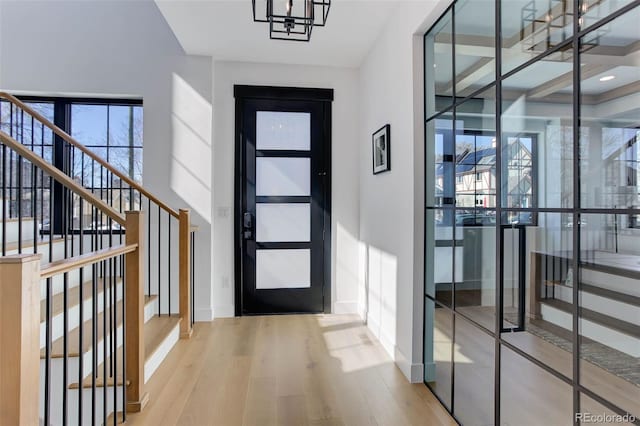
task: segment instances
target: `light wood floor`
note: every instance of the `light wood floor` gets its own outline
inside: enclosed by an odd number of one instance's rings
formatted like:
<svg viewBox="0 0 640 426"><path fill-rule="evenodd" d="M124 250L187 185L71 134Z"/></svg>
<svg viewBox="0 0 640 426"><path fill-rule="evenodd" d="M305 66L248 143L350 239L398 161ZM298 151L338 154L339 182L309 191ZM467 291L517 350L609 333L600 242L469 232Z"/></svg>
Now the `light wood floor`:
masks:
<svg viewBox="0 0 640 426"><path fill-rule="evenodd" d="M247 317L216 320L212 323L196 324L191 341L180 341L147 385L151 401L142 413L127 416L127 423L133 425L355 425L456 425L454 421L424 385L408 383L358 317L347 315L297 315L291 316Z"/></svg>

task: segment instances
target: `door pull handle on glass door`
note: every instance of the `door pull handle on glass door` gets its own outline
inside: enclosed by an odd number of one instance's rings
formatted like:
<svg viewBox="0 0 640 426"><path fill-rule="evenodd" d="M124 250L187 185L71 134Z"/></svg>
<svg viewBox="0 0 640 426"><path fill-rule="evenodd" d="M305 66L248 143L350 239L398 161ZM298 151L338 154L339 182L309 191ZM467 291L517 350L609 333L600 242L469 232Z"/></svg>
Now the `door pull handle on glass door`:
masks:
<svg viewBox="0 0 640 426"><path fill-rule="evenodd" d="M253 221L252 214L246 211L243 215L243 235L244 239L252 239L253 237Z"/></svg>

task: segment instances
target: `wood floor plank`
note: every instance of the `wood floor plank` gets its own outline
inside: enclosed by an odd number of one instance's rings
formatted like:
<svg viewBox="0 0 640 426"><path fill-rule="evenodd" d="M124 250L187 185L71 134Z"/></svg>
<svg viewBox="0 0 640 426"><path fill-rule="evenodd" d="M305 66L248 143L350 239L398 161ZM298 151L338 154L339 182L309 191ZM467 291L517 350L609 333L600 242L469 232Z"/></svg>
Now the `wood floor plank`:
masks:
<svg viewBox="0 0 640 426"><path fill-rule="evenodd" d="M180 341L148 383L150 403L142 413L128 414L127 423L133 425L253 426L290 425L336 426L341 425L451 425L456 424L423 384L409 384L380 345L355 315L291 315L222 319L206 324L195 324L193 339Z"/></svg>

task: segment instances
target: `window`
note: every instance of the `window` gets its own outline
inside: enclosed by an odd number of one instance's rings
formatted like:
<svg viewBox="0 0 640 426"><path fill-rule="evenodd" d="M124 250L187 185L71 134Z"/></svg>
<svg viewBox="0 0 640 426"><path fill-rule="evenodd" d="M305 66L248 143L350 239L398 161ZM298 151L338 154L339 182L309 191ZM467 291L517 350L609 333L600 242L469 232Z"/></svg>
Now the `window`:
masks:
<svg viewBox="0 0 640 426"><path fill-rule="evenodd" d="M95 154L138 183L142 184L143 138L143 111L142 102L137 100L56 98L23 97L22 100L69 134ZM53 155L58 143L52 132L42 125L24 119L6 102L0 102L0 124L3 130L12 135L84 186L112 205L121 205L125 209L140 210L140 199L130 199L132 191L120 190L120 183L116 177L111 177L109 183L101 168L91 163L87 156L77 154L67 160L62 156ZM62 211L72 211L73 219L67 222L73 230L78 230L82 224L84 230L97 230L100 225L91 218L90 207L75 205L68 209L64 208L59 197L54 197L54 209L60 209L60 213L54 213L54 217L62 217ZM45 202L49 196L46 182L39 182ZM42 217L43 227L48 227L49 217ZM61 224L54 224L54 233L61 232ZM10 209L16 210L16 205L10 205ZM25 204L24 213L29 211ZM84 217L79 217L82 210Z"/></svg>
<svg viewBox="0 0 640 426"><path fill-rule="evenodd" d="M482 173L476 173L475 177L476 179L476 181L482 181Z"/></svg>
<svg viewBox="0 0 640 426"><path fill-rule="evenodd" d="M457 175L456 178L457 183L463 183L463 176L461 175Z"/></svg>

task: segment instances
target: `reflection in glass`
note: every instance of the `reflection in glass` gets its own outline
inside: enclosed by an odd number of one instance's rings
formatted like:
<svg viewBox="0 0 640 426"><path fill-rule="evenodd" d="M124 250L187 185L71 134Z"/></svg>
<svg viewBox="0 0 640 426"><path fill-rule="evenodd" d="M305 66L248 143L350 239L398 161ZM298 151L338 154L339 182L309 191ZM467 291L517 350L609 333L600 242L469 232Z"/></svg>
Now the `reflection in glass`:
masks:
<svg viewBox="0 0 640 426"><path fill-rule="evenodd" d="M451 409L451 381L452 359L452 349L453 327L452 315L449 311L435 304L433 300L425 298L425 346L424 350L425 358L425 375L424 380L432 390L447 407Z"/></svg>
<svg viewBox="0 0 640 426"><path fill-rule="evenodd" d="M495 114L495 88L491 88L464 103L456 108L455 137L455 151L456 170L455 183L456 205L457 209L469 209L460 211L457 215L475 214L474 209L479 208L496 208L496 167L497 157L496 153ZM458 224L468 224L457 221ZM487 216L480 212L480 216ZM483 222L482 218L479 222Z"/></svg>
<svg viewBox="0 0 640 426"><path fill-rule="evenodd" d="M640 65L634 59L639 52L640 30L637 23L640 18L640 8L637 8L608 24L612 28L624 28L624 31L613 31L601 36L598 47L581 56L583 80L581 84L581 122L580 142L581 202L583 208L640 208L640 192L639 188L640 168L640 151L637 146L640 139L640 130L638 126L639 114L637 108L638 83L640 79ZM608 55L614 51L619 52L616 60L606 65L602 65L608 61ZM610 7L612 2L603 2Z"/></svg>
<svg viewBox="0 0 640 426"><path fill-rule="evenodd" d="M601 426L614 426L622 424L632 424L629 417L634 415L628 412L621 414L614 412L581 392L580 397L581 424L595 423Z"/></svg>
<svg viewBox="0 0 640 426"><path fill-rule="evenodd" d="M425 62L428 66L425 67L425 88L428 95L426 99L426 110L427 116L431 116L449 107L453 102L453 80L452 13L451 8L438 22L430 32L425 37Z"/></svg>
<svg viewBox="0 0 640 426"><path fill-rule="evenodd" d="M472 215L456 212L456 234L458 238L456 245L456 264L461 264L462 276L455 282L455 309L477 322L492 332L495 328L495 302L496 294L495 290L496 276L495 272L496 234L496 218L495 211L485 210Z"/></svg>
<svg viewBox="0 0 640 426"><path fill-rule="evenodd" d="M504 346L501 346L501 424L506 425L530 426L549 425L572 425L572 387Z"/></svg>
<svg viewBox="0 0 640 426"><path fill-rule="evenodd" d="M455 47L455 84L456 98L462 98L470 95L495 80L495 8L493 2L470 0L460 0L455 3L455 24L456 28Z"/></svg>
<svg viewBox="0 0 640 426"><path fill-rule="evenodd" d="M426 174L426 206L431 207L453 206L454 196L454 166L455 156L453 118L452 114L446 113L439 118L427 122L426 135L427 144L426 149L426 171L433 170L433 175Z"/></svg>
<svg viewBox="0 0 640 426"><path fill-rule="evenodd" d="M427 238L425 249L427 255L425 265L425 287L426 295L434 298L444 305L451 307L453 294L453 262L454 242L453 210L435 210L427 209L425 215L425 225ZM458 281L462 274L461 264L457 263L455 276ZM461 250L456 247L457 252Z"/></svg>
<svg viewBox="0 0 640 426"><path fill-rule="evenodd" d="M454 383L454 415L462 424L475 426L494 424L494 408L493 399L494 379L494 364L495 354L494 339L458 315L455 318L455 334L454 357L455 366Z"/></svg>
<svg viewBox="0 0 640 426"><path fill-rule="evenodd" d="M573 203L573 152L572 63L568 61L554 61L547 57L522 70L503 81L502 114L501 120L503 133L502 144L502 206L512 208L564 208L571 207Z"/></svg>
<svg viewBox="0 0 640 426"><path fill-rule="evenodd" d="M580 335L581 381L585 387L600 395L607 395L608 400L635 415L640 416L640 311L640 234L637 229L629 228L627 215L583 214L580 218L580 273L579 298L580 310L579 329Z"/></svg>
<svg viewBox="0 0 640 426"><path fill-rule="evenodd" d="M573 0L501 0L502 29L502 73L504 74L533 58L557 46L573 34ZM568 52L560 52L565 59L572 55Z"/></svg>
<svg viewBox="0 0 640 426"><path fill-rule="evenodd" d="M556 213L539 213L533 223L523 225L503 222L502 239L504 254L502 261L504 288L503 300L504 306L504 332L502 338L568 377L572 376L571 358L572 344L572 316L573 308L572 289L575 279L572 269L573 251L572 215ZM520 331L512 332L512 328Z"/></svg>

